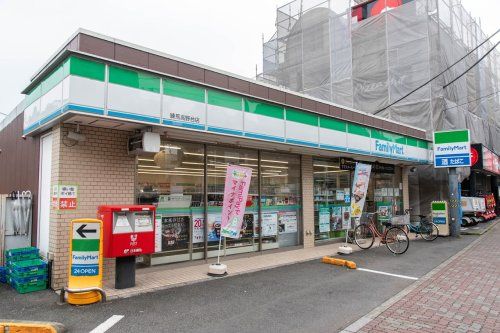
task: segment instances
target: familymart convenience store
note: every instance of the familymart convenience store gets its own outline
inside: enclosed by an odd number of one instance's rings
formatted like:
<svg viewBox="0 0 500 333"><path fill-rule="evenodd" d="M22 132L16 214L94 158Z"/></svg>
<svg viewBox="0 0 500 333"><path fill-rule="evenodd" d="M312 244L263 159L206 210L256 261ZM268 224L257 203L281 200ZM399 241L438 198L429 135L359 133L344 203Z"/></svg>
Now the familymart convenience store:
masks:
<svg viewBox="0 0 500 333"><path fill-rule="evenodd" d="M157 208L156 254L144 259L147 263L158 264L214 257L219 236L225 169L228 165L235 164L252 168L253 174L246 206L245 222L239 239L224 240L225 255L299 246L310 246L342 236L339 221L346 216L354 166L357 161L371 162L373 170L365 206L368 211L402 211L408 204L407 172L412 165L429 163L429 145L422 130L368 115L358 111L344 108L127 43L86 31L78 31L36 75L25 90L26 98L17 111L23 120L23 134L40 140L40 198L50 194L50 186L70 184L77 187L76 207L72 209L57 209L41 198L38 213L38 240L44 254L53 260L53 287L59 287L65 279L69 220L78 217L94 217L99 204L154 204ZM147 137L160 135L160 150L147 152ZM112 268L104 268L108 278L112 276Z"/></svg>

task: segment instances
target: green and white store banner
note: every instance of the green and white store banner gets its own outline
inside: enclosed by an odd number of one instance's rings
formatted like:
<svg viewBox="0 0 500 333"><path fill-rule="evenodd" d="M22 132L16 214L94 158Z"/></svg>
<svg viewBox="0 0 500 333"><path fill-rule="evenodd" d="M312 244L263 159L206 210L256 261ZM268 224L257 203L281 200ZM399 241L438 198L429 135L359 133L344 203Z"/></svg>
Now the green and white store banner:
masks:
<svg viewBox="0 0 500 333"><path fill-rule="evenodd" d="M238 95L189 84L139 71L124 68L77 57L72 55L27 95L25 102L24 134L27 134L69 112L96 115L143 123L228 135L309 147L425 163L429 163L430 157L429 142L351 123L305 111L280 106L255 100Z"/></svg>

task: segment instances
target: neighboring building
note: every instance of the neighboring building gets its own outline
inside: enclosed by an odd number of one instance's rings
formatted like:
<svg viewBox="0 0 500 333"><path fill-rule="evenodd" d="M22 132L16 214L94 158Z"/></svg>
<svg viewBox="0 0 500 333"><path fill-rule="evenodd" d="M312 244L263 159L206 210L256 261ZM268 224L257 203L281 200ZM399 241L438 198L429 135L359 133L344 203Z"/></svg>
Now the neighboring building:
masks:
<svg viewBox="0 0 500 333"><path fill-rule="evenodd" d="M427 131L427 138L431 140L433 131L460 128L470 128L472 142L483 144L495 153L500 155L500 56L497 49L490 53L475 67L449 86L443 87L476 62L493 47L493 40L489 41L436 79L400 101L400 99L450 66L488 38L479 25L457 0L378 0L360 1L338 0L295 0L277 9L276 32L272 38L263 44L263 72L258 79L263 81L341 105L422 128ZM427 212L432 200L447 199L447 174L442 171L437 172L426 166L413 175L414 195L411 199L416 211ZM462 170L462 179L468 178L468 170Z"/></svg>
<svg viewBox="0 0 500 333"><path fill-rule="evenodd" d="M152 203L158 206L156 253L146 259L151 265L215 257L217 245L217 227L220 220L225 166L234 163L252 167L254 171L246 213L246 223L241 240L225 240L223 246L225 255L301 246L308 247L343 236L339 223L346 214L355 160L374 164L367 196L366 211L382 209L401 213L408 206L409 188L408 175L414 166L430 163L429 144L424 130L241 77L88 31L80 30L72 36L34 76L24 91L26 98L0 125L0 194L18 190L31 190L35 195L33 242L52 263L52 288L60 288L66 282L69 244L69 223L71 219L97 216L97 206L105 204L139 204ZM161 134L161 153L129 152L129 140L142 130ZM50 204L55 185L77 186L76 207L55 207ZM177 240L172 243L162 229L176 224ZM105 279L112 279L114 272L113 260L106 260Z"/></svg>

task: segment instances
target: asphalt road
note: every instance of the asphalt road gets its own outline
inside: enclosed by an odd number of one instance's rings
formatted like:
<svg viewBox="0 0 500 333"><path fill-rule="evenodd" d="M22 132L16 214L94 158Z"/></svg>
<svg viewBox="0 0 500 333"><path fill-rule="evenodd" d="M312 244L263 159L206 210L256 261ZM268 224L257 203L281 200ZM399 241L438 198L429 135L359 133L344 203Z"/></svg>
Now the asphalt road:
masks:
<svg viewBox="0 0 500 333"><path fill-rule="evenodd" d="M48 291L19 295L7 286L0 287L0 318L54 321L62 322L70 332L89 332L113 315L124 315L123 319L107 332L272 332L336 332L347 326L415 281L408 279L343 268L325 264L316 260L308 262L232 277L216 278L212 281L195 284L89 306L78 307L66 305L56 305L57 296L52 292ZM394 256L384 246L352 254L349 258L357 263L358 267L415 277L421 277L473 241L478 236L464 236L460 239L440 238L430 244L421 240L412 242L407 253L401 256Z"/></svg>

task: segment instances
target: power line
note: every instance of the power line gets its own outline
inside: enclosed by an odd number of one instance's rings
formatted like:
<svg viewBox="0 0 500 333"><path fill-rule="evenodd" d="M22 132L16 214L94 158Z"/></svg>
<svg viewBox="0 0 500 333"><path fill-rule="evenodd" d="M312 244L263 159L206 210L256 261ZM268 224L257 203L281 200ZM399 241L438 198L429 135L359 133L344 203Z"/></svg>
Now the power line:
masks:
<svg viewBox="0 0 500 333"><path fill-rule="evenodd" d="M500 41L496 43L494 47L493 47L480 58L472 65L468 68L461 74L450 82L443 86L443 89L447 88L447 87L453 83L468 72L470 70L473 68L481 61L490 53L500 44Z"/></svg>
<svg viewBox="0 0 500 333"><path fill-rule="evenodd" d="M491 96L499 93L500 91L499 89L498 91L496 91L487 95L485 95L471 101L470 101L447 108L442 111L444 111L459 107L460 106L467 105L479 100L484 99Z"/></svg>
<svg viewBox="0 0 500 333"><path fill-rule="evenodd" d="M372 114L376 115L381 112L399 102L412 94L428 84L443 74L448 70L460 62L468 56L473 52L483 45L496 35L500 30L499 28L498 30L485 40L479 44L473 49L467 53L462 57L442 71L421 85L408 93L394 102L379 110Z"/></svg>

